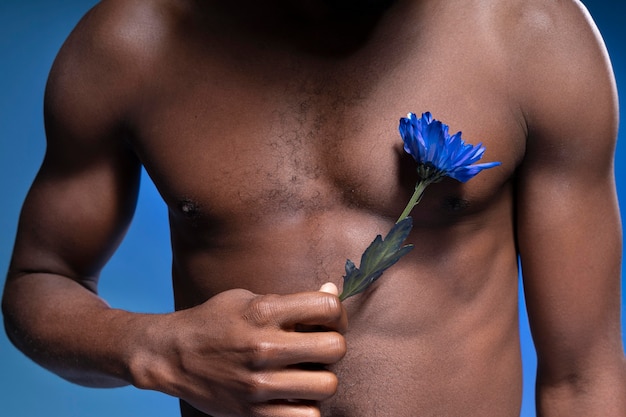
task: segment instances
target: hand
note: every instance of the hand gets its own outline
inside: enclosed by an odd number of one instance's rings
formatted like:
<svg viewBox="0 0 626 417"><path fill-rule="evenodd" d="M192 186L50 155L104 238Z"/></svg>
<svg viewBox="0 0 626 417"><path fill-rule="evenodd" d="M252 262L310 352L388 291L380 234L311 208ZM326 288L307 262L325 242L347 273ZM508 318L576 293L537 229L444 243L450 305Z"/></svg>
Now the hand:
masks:
<svg viewBox="0 0 626 417"><path fill-rule="evenodd" d="M159 390L178 397L213 417L248 416L253 417L320 416L316 403L334 395L338 385L337 377L322 366L336 363L345 355L346 347L342 334L347 326L346 312L337 296L337 288L332 284L325 284L320 291L287 295L256 295L244 290L232 290L219 294L198 307L173 313L159 328L163 333L150 348L158 358L146 361L135 383L138 387ZM300 332L295 330L302 327L315 328L315 332Z"/></svg>

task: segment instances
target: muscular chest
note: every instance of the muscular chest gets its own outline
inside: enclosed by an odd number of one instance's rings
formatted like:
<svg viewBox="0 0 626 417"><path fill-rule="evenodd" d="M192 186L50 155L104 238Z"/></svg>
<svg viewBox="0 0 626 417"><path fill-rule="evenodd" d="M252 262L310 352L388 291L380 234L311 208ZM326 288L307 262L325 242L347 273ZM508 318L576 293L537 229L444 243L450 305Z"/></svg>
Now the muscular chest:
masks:
<svg viewBox="0 0 626 417"><path fill-rule="evenodd" d="M463 186L449 182L441 184L424 203L423 216L431 217L445 208L453 211L491 198L512 173L520 157L523 144L513 116L496 88L490 91L485 80L469 75L461 68L443 68L432 59L429 66L415 57L395 58L366 56L312 61L295 57L274 62L261 53L255 59L234 57L198 67L183 61L179 71L167 72L168 82L142 106L136 146L140 157L172 211L187 216L199 215L216 220L231 218L258 219L269 216L323 211L339 207L369 210L378 215L396 217L406 202L416 179L412 160L403 155L401 140L397 130L398 120L408 112L430 111L438 118L451 125L451 132L462 130L466 141L473 143L483 142L487 148L485 160L499 160L504 164L499 173L484 173L481 178Z"/></svg>

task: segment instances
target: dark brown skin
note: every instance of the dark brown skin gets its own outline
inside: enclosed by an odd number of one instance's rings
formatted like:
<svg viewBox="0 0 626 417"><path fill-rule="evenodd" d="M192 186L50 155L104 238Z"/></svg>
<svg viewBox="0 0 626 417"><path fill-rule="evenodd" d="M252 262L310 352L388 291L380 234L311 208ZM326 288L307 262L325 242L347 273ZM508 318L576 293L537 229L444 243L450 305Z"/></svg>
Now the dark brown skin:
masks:
<svg viewBox="0 0 626 417"><path fill-rule="evenodd" d="M611 69L601 39L583 7L575 1L509 0L397 1L386 10L334 14L317 1L104 0L84 18L64 45L50 74L45 103L48 148L45 160L25 202L3 300L7 331L17 346L39 363L71 381L90 386L132 385L181 397L183 416L210 416L295 417L452 416L509 417L520 415L521 373L517 308L517 256L521 257L530 320L538 355L538 416L626 416L626 367L620 333L620 275L621 229L613 175L613 156L617 127L617 100ZM485 161L502 161L502 166L485 171L464 185L450 179L431 186L413 214L415 226L408 240L416 247L367 292L340 304L333 283L340 287L345 258L357 260L376 234L387 233L409 198L416 180L414 161L402 152L397 120L408 112L430 111L471 143L486 145ZM142 163L170 208L176 313L148 315L112 309L97 294L98 274L119 243L133 215Z"/></svg>

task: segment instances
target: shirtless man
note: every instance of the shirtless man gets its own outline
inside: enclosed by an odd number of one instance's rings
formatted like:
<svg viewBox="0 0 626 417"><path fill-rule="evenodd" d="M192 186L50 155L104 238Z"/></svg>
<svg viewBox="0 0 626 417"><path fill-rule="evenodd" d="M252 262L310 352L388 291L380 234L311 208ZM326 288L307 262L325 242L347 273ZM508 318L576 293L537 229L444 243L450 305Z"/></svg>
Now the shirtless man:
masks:
<svg viewBox="0 0 626 417"><path fill-rule="evenodd" d="M180 397L183 416L285 416L368 417L373 416L518 417L521 398L521 371L518 327L517 260L521 257L528 308L538 355L538 415L624 417L626 413L626 367L620 333L620 278L621 228L612 171L618 114L614 81L603 43L582 5L574 0L412 0L353 2L257 0L105 0L86 15L64 45L51 72L45 100L48 146L45 160L24 205L3 302L7 331L16 345L43 366L76 383L103 387L130 384ZM340 286L345 258L357 259L376 234L387 232L410 197L416 178L414 161L402 152L397 120L408 112L430 111L471 143L483 142L487 150L484 160L503 162L464 184L449 179L432 186L414 213L413 250L367 292L340 304L333 284ZM169 207L176 313L158 315L138 314L111 308L97 294L98 273L120 242L133 214L143 164Z"/></svg>

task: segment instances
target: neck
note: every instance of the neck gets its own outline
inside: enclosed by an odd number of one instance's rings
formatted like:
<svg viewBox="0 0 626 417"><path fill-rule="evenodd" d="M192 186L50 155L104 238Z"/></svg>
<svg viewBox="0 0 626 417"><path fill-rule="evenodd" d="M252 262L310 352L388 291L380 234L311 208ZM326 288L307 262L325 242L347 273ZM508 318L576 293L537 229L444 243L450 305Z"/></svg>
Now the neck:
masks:
<svg viewBox="0 0 626 417"><path fill-rule="evenodd" d="M287 1L290 8L304 17L320 21L340 21L347 23L363 20L367 21L378 19L396 0L302 0L295 3L292 1Z"/></svg>
<svg viewBox="0 0 626 417"><path fill-rule="evenodd" d="M381 19L396 0L275 0L268 1L248 0L233 0L226 2L218 0L211 3L211 7L227 19L228 24L253 36L262 37L266 36L315 53L332 54L348 53L360 47L369 37Z"/></svg>

